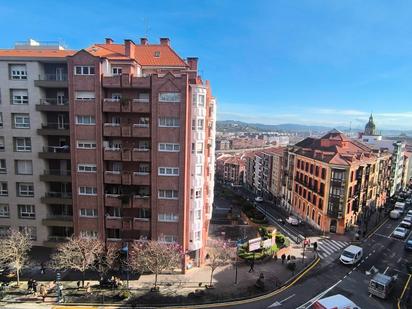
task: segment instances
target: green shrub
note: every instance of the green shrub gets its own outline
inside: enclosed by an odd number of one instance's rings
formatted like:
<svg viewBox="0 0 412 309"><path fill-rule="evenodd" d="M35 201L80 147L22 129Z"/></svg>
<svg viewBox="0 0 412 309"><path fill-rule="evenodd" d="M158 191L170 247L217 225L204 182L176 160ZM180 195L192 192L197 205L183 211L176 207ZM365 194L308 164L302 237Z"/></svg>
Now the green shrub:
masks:
<svg viewBox="0 0 412 309"><path fill-rule="evenodd" d="M284 235L280 234L278 234L274 237L276 237L276 243L282 245L285 243L285 239Z"/></svg>

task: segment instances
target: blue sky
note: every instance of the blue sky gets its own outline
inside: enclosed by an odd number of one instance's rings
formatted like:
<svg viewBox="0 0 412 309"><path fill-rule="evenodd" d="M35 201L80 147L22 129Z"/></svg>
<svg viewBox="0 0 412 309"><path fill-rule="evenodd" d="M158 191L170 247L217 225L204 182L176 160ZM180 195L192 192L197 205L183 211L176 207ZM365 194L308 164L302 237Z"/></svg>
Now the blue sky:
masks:
<svg viewBox="0 0 412 309"><path fill-rule="evenodd" d="M412 1L349 0L297 1L286 0L256 1L201 0L193 1L147 1L143 0L91 1L23 1L0 1L0 28L2 32L0 48L11 48L16 40L24 40L30 37L39 40L63 40L70 48L78 49L110 37L119 42L126 38L137 39L145 35L148 26L149 41L158 42L159 37L170 37L173 48L184 57L197 55L200 59L200 70L203 77L211 81L214 94L218 100L218 119L233 119L271 124L290 123L321 124L331 126L347 125L351 122L353 127L363 126L372 111L379 128L412 129L412 24L410 20Z"/></svg>

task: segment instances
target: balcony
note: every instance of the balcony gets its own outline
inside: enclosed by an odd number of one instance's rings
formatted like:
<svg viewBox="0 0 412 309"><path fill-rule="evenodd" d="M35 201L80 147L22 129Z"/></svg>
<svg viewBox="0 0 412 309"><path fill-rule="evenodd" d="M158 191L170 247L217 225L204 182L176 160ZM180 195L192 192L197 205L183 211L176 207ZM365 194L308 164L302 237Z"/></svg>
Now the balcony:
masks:
<svg viewBox="0 0 412 309"><path fill-rule="evenodd" d="M71 156L70 155L70 148L67 144L66 146L44 146L42 152L39 152L39 158L46 159L64 159L69 160Z"/></svg>
<svg viewBox="0 0 412 309"><path fill-rule="evenodd" d="M41 202L45 204L51 204L68 205L72 205L72 196L71 192L47 192L46 191L45 196L41 197Z"/></svg>
<svg viewBox="0 0 412 309"><path fill-rule="evenodd" d="M132 111L136 113L150 113L150 108L149 99L133 99L132 102Z"/></svg>
<svg viewBox="0 0 412 309"><path fill-rule="evenodd" d="M43 225L48 226L71 227L73 227L73 218L72 216L64 215L49 215L49 216L42 220Z"/></svg>
<svg viewBox="0 0 412 309"><path fill-rule="evenodd" d="M36 110L38 111L53 112L69 112L69 103L68 99L47 98L43 99L40 99L40 103L36 105Z"/></svg>
<svg viewBox="0 0 412 309"><path fill-rule="evenodd" d="M42 75L39 75L37 80L34 81L34 85L38 87L49 88L66 88L68 87L67 74L46 74Z"/></svg>
<svg viewBox="0 0 412 309"><path fill-rule="evenodd" d="M134 148L132 152L132 160L135 161L140 161L149 162L150 160L150 149L144 148Z"/></svg>
<svg viewBox="0 0 412 309"><path fill-rule="evenodd" d="M122 176L120 171L105 171L104 178L104 182L110 184L121 184L122 182Z"/></svg>
<svg viewBox="0 0 412 309"><path fill-rule="evenodd" d="M104 160L119 161L121 161L122 153L120 148L105 148L104 151Z"/></svg>
<svg viewBox="0 0 412 309"><path fill-rule="evenodd" d="M115 123L104 123L103 131L103 135L106 136L110 136L117 137L121 136L121 128L119 124Z"/></svg>
<svg viewBox="0 0 412 309"><path fill-rule="evenodd" d="M119 194L105 194L105 206L112 207L120 207L122 206L122 202Z"/></svg>
<svg viewBox="0 0 412 309"><path fill-rule="evenodd" d="M71 182L71 171L69 170L52 169L50 170L45 170L43 174L39 176L41 181L50 182Z"/></svg>
<svg viewBox="0 0 412 309"><path fill-rule="evenodd" d="M133 196L132 207L135 208L150 208L150 197L148 196L135 195Z"/></svg>
<svg viewBox="0 0 412 309"><path fill-rule="evenodd" d="M103 112L120 112L120 101L119 99L105 98L103 100Z"/></svg>
<svg viewBox="0 0 412 309"><path fill-rule="evenodd" d="M149 185L150 183L150 173L146 172L133 172L133 179L132 184L135 185Z"/></svg>
<svg viewBox="0 0 412 309"><path fill-rule="evenodd" d="M121 74L123 75L108 76L104 76L102 80L103 87L108 88L142 88L149 89L150 87L150 77L136 77L132 75L126 74Z"/></svg>
<svg viewBox="0 0 412 309"><path fill-rule="evenodd" d="M149 124L133 124L132 127L132 137L143 137L147 138L150 137L150 129Z"/></svg>
<svg viewBox="0 0 412 309"><path fill-rule="evenodd" d="M70 135L69 124L67 123L48 123L46 124L42 124L42 128L37 130L37 133L40 135L62 136L68 136Z"/></svg>

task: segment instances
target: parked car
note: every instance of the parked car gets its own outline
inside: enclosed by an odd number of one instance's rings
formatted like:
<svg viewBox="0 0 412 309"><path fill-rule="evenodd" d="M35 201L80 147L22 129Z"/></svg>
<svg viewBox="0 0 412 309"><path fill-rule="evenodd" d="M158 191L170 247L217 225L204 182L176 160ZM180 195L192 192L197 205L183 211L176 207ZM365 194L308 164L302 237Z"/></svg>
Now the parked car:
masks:
<svg viewBox="0 0 412 309"><path fill-rule="evenodd" d="M408 217L409 215L412 216L412 210L408 210L407 215Z"/></svg>
<svg viewBox="0 0 412 309"><path fill-rule="evenodd" d="M398 219L400 218L401 214L398 210L392 210L389 215L390 218L393 219Z"/></svg>
<svg viewBox="0 0 412 309"><path fill-rule="evenodd" d="M412 215L408 215L404 217L403 220L406 221L411 222L412 224Z"/></svg>
<svg viewBox="0 0 412 309"><path fill-rule="evenodd" d="M255 201L258 202L263 202L263 198L259 196L255 198Z"/></svg>
<svg viewBox="0 0 412 309"><path fill-rule="evenodd" d="M402 220L399 226L409 229L410 229L412 224L411 223L411 222L406 220Z"/></svg>
<svg viewBox="0 0 412 309"><path fill-rule="evenodd" d="M398 227L393 231L392 235L393 237L403 239L405 238L408 231L406 228L401 227Z"/></svg>
<svg viewBox="0 0 412 309"><path fill-rule="evenodd" d="M412 251L412 235L405 243L405 250Z"/></svg>
<svg viewBox="0 0 412 309"><path fill-rule="evenodd" d="M301 222L302 221L297 218L292 216L291 216L287 218L286 221L288 223L294 226L296 226L300 224Z"/></svg>

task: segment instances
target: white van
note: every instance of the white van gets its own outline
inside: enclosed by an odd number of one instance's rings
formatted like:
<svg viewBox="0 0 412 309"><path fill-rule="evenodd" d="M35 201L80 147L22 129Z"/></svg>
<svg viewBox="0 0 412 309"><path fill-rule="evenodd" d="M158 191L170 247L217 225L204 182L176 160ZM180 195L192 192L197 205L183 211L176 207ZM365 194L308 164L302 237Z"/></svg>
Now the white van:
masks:
<svg viewBox="0 0 412 309"><path fill-rule="evenodd" d="M339 294L328 297L319 300L313 304L313 309L360 309L360 307L358 306L353 302L351 300L340 294Z"/></svg>
<svg viewBox="0 0 412 309"><path fill-rule="evenodd" d="M401 202L396 202L395 205L394 210L398 210L401 214L403 214L405 209L405 203Z"/></svg>
<svg viewBox="0 0 412 309"><path fill-rule="evenodd" d="M401 216L401 212L397 210L392 210L389 215L391 219L399 219Z"/></svg>
<svg viewBox="0 0 412 309"><path fill-rule="evenodd" d="M347 265L351 265L355 264L362 258L363 254L363 249L360 247L353 245L351 245L346 248L343 251L340 257L340 261L344 264Z"/></svg>

